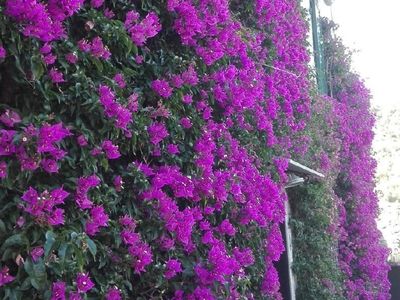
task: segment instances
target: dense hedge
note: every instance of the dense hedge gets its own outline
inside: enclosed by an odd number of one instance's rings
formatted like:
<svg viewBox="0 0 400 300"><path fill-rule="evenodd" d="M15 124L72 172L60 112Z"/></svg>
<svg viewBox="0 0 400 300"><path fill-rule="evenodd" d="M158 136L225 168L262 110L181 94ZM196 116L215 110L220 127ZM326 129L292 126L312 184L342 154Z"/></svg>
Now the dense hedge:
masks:
<svg viewBox="0 0 400 300"><path fill-rule="evenodd" d="M374 175L376 163L372 157L371 146L375 118L370 109L370 94L359 75L351 70L351 51L346 48L335 32L337 25L326 19L321 19L322 44L324 52L329 96L315 96L311 105L312 117L308 122L305 134L312 140L305 156L295 158L324 173L325 177L321 183L311 183L306 187L293 190L289 193L293 210L292 220L294 241L294 267L298 283L297 296L306 299L390 299L388 276L389 267L387 260L389 249L384 245L382 235L377 229L376 220L378 213L378 199L374 191Z"/></svg>
<svg viewBox="0 0 400 300"><path fill-rule="evenodd" d="M284 220L284 208L287 159L303 157L306 163L328 174L326 186L336 186L333 205L329 212L332 237L315 246L328 247L325 243L338 241L340 266L345 278L345 299L388 299L386 249L379 244L380 235L375 223L377 208L372 179L374 163L369 154L373 119L368 106L369 94L357 76L351 73L347 57L335 41L327 39L325 51L334 59L329 76L331 98L317 98L311 108L306 36L307 28L297 1L155 0L90 0L8 0L0 2L0 235L0 297L4 299L238 299L280 299L278 274L274 266L284 248L278 224ZM314 282L326 294L327 287ZM340 291L335 275L333 285Z"/></svg>
<svg viewBox="0 0 400 300"><path fill-rule="evenodd" d="M340 266L346 278L345 284L346 290L345 295L347 299L390 299L388 273L390 267L387 261L389 250L383 242L383 237L376 224L379 211L378 198L375 192L375 178L376 162L372 155L371 146L374 134L373 129L375 122L375 117L371 111L370 103L371 95L359 75L351 71L351 55L340 39L334 35L337 25L330 21L322 18L321 25L323 36L323 42L326 59L329 93L335 100L335 110L338 126L337 130L341 145L337 160L339 162L338 175L334 189L338 196L339 220L340 227L339 236L339 256Z"/></svg>
<svg viewBox="0 0 400 300"><path fill-rule="evenodd" d="M370 94L361 78L351 70L351 53L335 35L336 24L322 18L321 23L328 89L330 97L315 97L312 106L313 116L308 124L306 131L312 140L308 153L303 159L313 167L322 171L326 176L323 183L300 189L293 195L294 217L294 242L296 261L295 268L299 275L298 294L314 299L390 299L388 276L389 267L387 260L389 251L383 242L382 234L377 229L376 220L378 213L378 199L374 190L375 185L374 176L376 165L371 152L371 146L375 118L370 109ZM324 281L308 280L317 274ZM332 270L327 272L327 265Z"/></svg>
<svg viewBox="0 0 400 300"><path fill-rule="evenodd" d="M0 84L1 120L0 147L0 218L1 258L0 297L6 299L101 299L240 299L280 298L278 276L273 264L279 257L284 245L277 225L284 219L284 191L286 160L292 151L303 152L306 140L301 133L309 116L308 56L305 45L306 26L296 0L265 1L189 0L151 1L7 0L0 2Z"/></svg>
<svg viewBox="0 0 400 300"><path fill-rule="evenodd" d="M301 299L346 299L345 294L344 282L345 278L339 266L339 237L343 229L339 221L340 201L334 190L339 172L340 163L338 159L342 143L339 134L339 121L335 112L336 99L324 96L314 96L312 104L312 117L307 125L306 132L312 141L305 156L295 158L313 168L319 170L324 174L324 178L318 181L314 178L301 187L292 188L288 190L288 197L292 212L290 223L292 227L294 260L293 265L293 270L296 275L296 295Z"/></svg>
<svg viewBox="0 0 400 300"><path fill-rule="evenodd" d="M299 299L345 299L343 288L343 276L339 267L337 251L337 240L332 233L332 218L331 213L334 209L335 202L333 200L330 192L331 186L321 183L314 182L302 187L289 190L288 194L289 196L292 212L290 223L293 231L293 247L294 255L293 270L296 275L296 282L297 284L296 295Z"/></svg>

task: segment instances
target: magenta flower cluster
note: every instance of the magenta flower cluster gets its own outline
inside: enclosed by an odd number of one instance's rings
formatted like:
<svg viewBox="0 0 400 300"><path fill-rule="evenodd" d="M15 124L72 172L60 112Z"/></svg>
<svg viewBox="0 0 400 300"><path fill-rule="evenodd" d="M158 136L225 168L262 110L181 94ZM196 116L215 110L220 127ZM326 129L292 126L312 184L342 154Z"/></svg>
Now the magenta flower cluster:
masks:
<svg viewBox="0 0 400 300"><path fill-rule="evenodd" d="M169 85L167 81L163 80L156 80L152 82L152 89L160 96L164 98L169 98L172 94L172 89Z"/></svg>
<svg viewBox="0 0 400 300"><path fill-rule="evenodd" d="M115 125L116 127L128 132L128 126L132 121L132 112L130 109L123 106L116 101L114 92L107 86L101 84L99 88L99 93L100 97L99 99L104 109L104 114L105 112L106 117L114 119ZM120 88L122 83L120 77L119 82Z"/></svg>
<svg viewBox="0 0 400 300"><path fill-rule="evenodd" d="M0 273L0 287L1 287L11 282L15 279L15 277L10 275L9 272L9 268L6 266L5 266L1 268Z"/></svg>
<svg viewBox="0 0 400 300"><path fill-rule="evenodd" d="M47 42L63 38L66 36L65 30L63 26L63 21L77 12L81 7L84 1L82 0L74 0L62 1L52 0L48 1L47 5L40 1L34 0L24 1L26 0L7 0L5 13L23 25L23 35L31 37L35 37L45 42Z"/></svg>
<svg viewBox="0 0 400 300"><path fill-rule="evenodd" d="M96 187L100 184L100 180L96 175L92 175L88 177L82 177L78 179L75 200L76 203L80 209L87 209L92 208L93 204L91 200L88 196L88 191L92 188Z"/></svg>
<svg viewBox="0 0 400 300"><path fill-rule="evenodd" d="M23 194L22 199L26 204L24 209L28 213L33 216L38 223L53 225L54 226L64 224L64 210L57 206L64 204L64 200L68 197L69 193L62 188L53 189L50 193L46 190L39 194L34 188L31 187Z"/></svg>
<svg viewBox="0 0 400 300"><path fill-rule="evenodd" d="M107 227L109 218L107 214L102 206L95 206L90 209L90 218L86 223L85 227L85 231L89 236L93 236L98 233L101 227Z"/></svg>
<svg viewBox="0 0 400 300"><path fill-rule="evenodd" d="M152 262L152 252L150 246L146 243L141 240L140 234L135 232L136 226L136 222L129 216L126 215L120 218L119 222L123 228L120 234L122 240L125 245L128 246L128 251L131 257L132 261L132 266L135 272L139 274L145 272L145 268Z"/></svg>
<svg viewBox="0 0 400 300"><path fill-rule="evenodd" d="M0 129L0 156L4 156L10 158L16 157L20 164L21 170L33 171L40 167L48 173L57 173L59 168L58 163L68 153L60 148L59 143L72 134L69 130L63 127L63 123L58 123L53 125L45 124L39 128L34 127L32 124L24 128L22 132L11 129ZM12 127L21 121L18 113L7 111L0 116L1 121L7 126ZM6 178L6 166L3 161L2 168L2 173L1 177ZM21 133L18 140L14 139L17 133Z"/></svg>
<svg viewBox="0 0 400 300"><path fill-rule="evenodd" d="M161 25L160 25L158 16L152 12L147 15L143 20L139 21L140 17L139 13L135 11L129 11L126 15L124 24L127 31L130 35L133 42L138 46L143 46L149 38L154 37L161 29Z"/></svg>

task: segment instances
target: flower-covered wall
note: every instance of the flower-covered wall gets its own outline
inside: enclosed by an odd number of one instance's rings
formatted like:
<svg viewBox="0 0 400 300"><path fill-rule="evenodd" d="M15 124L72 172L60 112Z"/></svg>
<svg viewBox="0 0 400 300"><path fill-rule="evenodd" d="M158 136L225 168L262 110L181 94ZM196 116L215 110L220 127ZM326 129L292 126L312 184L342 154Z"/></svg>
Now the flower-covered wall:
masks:
<svg viewBox="0 0 400 300"><path fill-rule="evenodd" d="M7 0L0 2L0 242L0 297L7 299L247 299L280 299L278 274L274 266L284 249L279 223L283 222L287 160L292 156L301 157L310 151L312 140L305 129L312 117L306 36L307 26L297 0L259 0L249 1L203 0L126 1L78 0ZM373 274L360 266L380 266L383 248L365 256L365 248L356 249L357 264L345 260L346 248L340 247L342 269L350 268L348 287L369 289L369 282L355 278L356 274ZM346 205L347 231L355 234L364 224L361 219L353 231L350 217L364 212L360 205ZM353 159L350 146L341 151L342 173L360 175L344 163ZM383 268L371 281L376 289L384 274ZM371 218L365 230L375 229ZM377 245L378 234L367 241ZM358 191L370 193L370 184ZM367 116L365 127L371 125L371 118Z"/></svg>
<svg viewBox="0 0 400 300"><path fill-rule="evenodd" d="M378 205L378 198L375 192L375 180L376 162L372 155L371 148L375 118L370 109L370 93L359 75L351 71L351 56L348 51L343 45L341 40L333 35L337 25L323 18L321 22L328 77L329 91L335 100L335 112L338 122L338 134L341 144L337 159L339 163L338 170L339 174L336 181L335 191L338 196L339 218L340 229L339 234L339 264L345 277L346 299L390 299L389 290L388 272L390 267L387 261L389 250L384 244L381 232L377 229Z"/></svg>
<svg viewBox="0 0 400 300"><path fill-rule="evenodd" d="M295 256L302 265L297 266L299 277L299 291L304 295L314 295L318 298L335 299L390 299L388 273L390 267L387 261L389 252L377 227L378 207L378 198L375 192L375 175L376 163L372 155L371 147L375 118L370 108L371 95L360 76L351 70L351 53L335 34L336 24L326 19L320 19L324 52L329 96L315 97L312 104L312 117L307 125L306 133L312 140L306 156L298 159L303 159L315 168L320 169L326 176L324 183L312 184L307 188L296 191L296 199L292 201L294 214ZM318 284L309 278L318 273L323 280ZM305 261L313 261L314 270L310 270ZM321 251L328 243L330 250ZM324 204L327 199L332 203ZM337 275L337 268L342 272ZM306 224L319 224L313 226ZM309 272L308 276L302 275Z"/></svg>
<svg viewBox="0 0 400 300"><path fill-rule="evenodd" d="M1 50L0 55L1 92L0 175L1 297L5 299L24 299L28 297L50 299L240 299L280 299L278 274L274 266L284 248L278 224L284 220L284 173L290 153L304 151L302 132L310 113L309 105L308 58L305 42L307 27L296 0L269 1L185 0L151 1L7 0L0 3Z"/></svg>

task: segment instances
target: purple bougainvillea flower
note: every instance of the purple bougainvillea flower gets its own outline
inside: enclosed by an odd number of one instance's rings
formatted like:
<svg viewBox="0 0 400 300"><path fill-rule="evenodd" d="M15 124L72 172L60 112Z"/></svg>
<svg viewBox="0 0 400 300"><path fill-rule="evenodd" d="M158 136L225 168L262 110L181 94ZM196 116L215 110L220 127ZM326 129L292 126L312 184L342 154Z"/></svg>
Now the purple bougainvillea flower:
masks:
<svg viewBox="0 0 400 300"><path fill-rule="evenodd" d="M60 225L64 224L64 210L60 208L56 208L56 209L52 211L52 213L48 218L48 223L53 226Z"/></svg>
<svg viewBox="0 0 400 300"><path fill-rule="evenodd" d="M90 218L91 219L86 222L85 231L88 235L93 236L97 233L98 233L101 227L107 227L109 218L107 214L105 212L103 207L101 206L96 206L90 209Z"/></svg>
<svg viewBox="0 0 400 300"><path fill-rule="evenodd" d="M180 153L178 146L174 144L168 144L166 148L167 148L168 153L171 153L169 154L174 155Z"/></svg>
<svg viewBox="0 0 400 300"><path fill-rule="evenodd" d="M57 68L51 68L49 72L50 79L51 79L53 83L60 83L65 82L64 78L63 77L63 73L59 72Z"/></svg>
<svg viewBox="0 0 400 300"><path fill-rule="evenodd" d="M107 223L109 219L107 214L105 212L103 207L101 206L96 206L92 208L90 212L91 218L93 221L93 222L102 227L107 226Z"/></svg>
<svg viewBox="0 0 400 300"><path fill-rule="evenodd" d="M182 290L177 290L176 292L175 290L174 297L170 300L183 300L184 298L184 291Z"/></svg>
<svg viewBox="0 0 400 300"><path fill-rule="evenodd" d="M241 266L246 267L251 265L254 264L254 257L251 249L249 248L245 248L245 249L241 251L240 249L236 248L233 249L233 254L235 258L239 263Z"/></svg>
<svg viewBox="0 0 400 300"><path fill-rule="evenodd" d="M38 143L38 151L41 152L47 152L51 151L55 148L53 144L59 142L68 136L72 135L70 131L68 129L64 128L62 123L58 123L53 125L46 124L42 126L39 130Z"/></svg>
<svg viewBox="0 0 400 300"><path fill-rule="evenodd" d="M69 193L64 190L62 186L61 188L58 188L51 191L50 194L52 200L54 204L63 204L65 199L69 196Z"/></svg>
<svg viewBox="0 0 400 300"><path fill-rule="evenodd" d="M114 18L115 14L113 11L107 8L103 11L105 17L109 19L110 19Z"/></svg>
<svg viewBox="0 0 400 300"><path fill-rule="evenodd" d="M101 182L99 178L95 175L92 175L88 177L82 177L78 179L78 185L79 189L84 191L86 192L91 188L97 187L100 183Z"/></svg>
<svg viewBox="0 0 400 300"><path fill-rule="evenodd" d="M169 98L172 94L172 89L169 85L167 81L163 80L158 80L158 79L154 81L153 81L151 85L152 89L159 95L164 98Z"/></svg>
<svg viewBox="0 0 400 300"><path fill-rule="evenodd" d="M199 79L192 63L187 70L182 73L181 77L183 81L186 85L193 86L197 85L199 81Z"/></svg>
<svg viewBox="0 0 400 300"><path fill-rule="evenodd" d="M120 88L125 88L126 86L126 85L123 74L119 73L115 75L113 79L117 84Z"/></svg>
<svg viewBox="0 0 400 300"><path fill-rule="evenodd" d="M65 293L66 295L66 283L62 281L57 281L52 284L52 289L51 300L65 300L66 298Z"/></svg>
<svg viewBox="0 0 400 300"><path fill-rule="evenodd" d="M105 85L100 85L99 87L99 91L100 99L99 99L105 110L105 113L107 117L114 117L118 108L118 106L115 102L115 95L111 88Z"/></svg>
<svg viewBox="0 0 400 300"><path fill-rule="evenodd" d="M49 0L47 7L47 11L48 10L51 17L54 21L63 21L67 18L71 16L79 10L83 4L84 0L71 0L66 2L61 2L57 0Z"/></svg>
<svg viewBox="0 0 400 300"><path fill-rule="evenodd" d="M149 38L154 37L161 29L161 27L158 16L153 12L151 12L139 23L139 14L135 11L129 11L126 15L124 24L126 29L130 35L133 42L138 46L143 46Z"/></svg>
<svg viewBox="0 0 400 300"><path fill-rule="evenodd" d="M38 38L42 41L47 42L64 37L65 37L65 31L62 25L62 21L68 16L72 15L79 7L72 5L73 11L69 14L62 13L57 1L53 0L49 1L46 5L38 1L31 1L27 7L25 0L10 0L6 2L6 7L5 14L9 16L16 21L23 24L23 34L26 36ZM75 1L70 4L76 4L80 5L82 1Z"/></svg>
<svg viewBox="0 0 400 300"><path fill-rule="evenodd" d="M33 188L31 187L29 187L28 191L25 192L21 198L29 204L36 204L37 201L39 196L38 192Z"/></svg>
<svg viewBox="0 0 400 300"><path fill-rule="evenodd" d="M118 176L115 177L113 181L114 186L117 192L120 192L123 188L123 182L122 177L118 175Z"/></svg>
<svg viewBox="0 0 400 300"><path fill-rule="evenodd" d="M113 144L112 141L108 140L104 140L102 144L102 148L105 152L108 159L117 159L122 156L121 155L118 149L118 146Z"/></svg>
<svg viewBox="0 0 400 300"><path fill-rule="evenodd" d="M2 59L6 57L6 51L4 47L2 46L0 46L0 59Z"/></svg>
<svg viewBox="0 0 400 300"><path fill-rule="evenodd" d="M209 288L203 287L198 286L194 291L192 295L193 298L194 296L194 299L203 299L212 300L216 299L213 294Z"/></svg>
<svg viewBox="0 0 400 300"><path fill-rule="evenodd" d="M161 249L164 249L162 250L167 251L173 248L175 244L174 240L170 238L163 236L162 236L159 241Z"/></svg>
<svg viewBox="0 0 400 300"><path fill-rule="evenodd" d="M9 268L6 266L4 266L0 271L0 287L5 285L11 282L16 278L12 276L9 273Z"/></svg>
<svg viewBox="0 0 400 300"><path fill-rule="evenodd" d="M77 287L79 292L84 293L88 292L90 290L94 287L94 283L91 280L88 274L82 273L78 273L76 280Z"/></svg>
<svg viewBox="0 0 400 300"><path fill-rule="evenodd" d="M48 66L54 64L57 58L54 54L50 53L50 54L44 56L43 59L44 63Z"/></svg>
<svg viewBox="0 0 400 300"><path fill-rule="evenodd" d="M51 52L52 48L51 44L50 43L46 43L40 48L40 52L43 54L47 54Z"/></svg>
<svg viewBox="0 0 400 300"><path fill-rule="evenodd" d="M66 59L68 63L72 64L76 64L78 60L78 56L76 54L72 53L69 53L65 55L65 59Z"/></svg>
<svg viewBox="0 0 400 300"><path fill-rule="evenodd" d="M142 64L144 60L143 56L142 55L139 55L135 56L135 62L138 64Z"/></svg>
<svg viewBox="0 0 400 300"><path fill-rule="evenodd" d="M140 242L135 245L128 248L128 251L131 256L135 258L134 261L133 266L135 274L139 274L146 271L145 270L146 266L150 265L153 260L152 259L152 253L151 249L149 245L143 242Z"/></svg>
<svg viewBox="0 0 400 300"><path fill-rule="evenodd" d="M17 131L11 130L0 129L0 156L9 156L15 153L16 152L16 148L13 142L13 139Z"/></svg>
<svg viewBox="0 0 400 300"><path fill-rule="evenodd" d="M30 253L31 257L34 262L36 262L40 259L39 258L43 256L44 252L44 251L43 247L39 246L34 248L30 251Z"/></svg>
<svg viewBox="0 0 400 300"><path fill-rule="evenodd" d="M78 41L78 46L81 51L85 52L89 52L91 48L91 47L90 43L86 40L84 39L82 39Z"/></svg>
<svg viewBox="0 0 400 300"><path fill-rule="evenodd" d="M76 193L75 200L77 204L80 209L88 209L92 207L93 205L92 201L89 198L87 194L89 190L90 189L98 186L101 182L99 178L95 175L92 175L88 177L82 177L78 179L77 185L77 189Z"/></svg>
<svg viewBox="0 0 400 300"><path fill-rule="evenodd" d="M62 204L63 204L65 199L69 194L62 189L63 188L55 189L52 192L44 191L40 194L33 188L29 187L28 191L25 192L21 198L26 204L24 210L36 218L38 222L47 223L53 226L60 225L64 223L64 210L56 206Z"/></svg>
<svg viewBox="0 0 400 300"><path fill-rule="evenodd" d="M125 215L122 217L120 217L119 222L122 226L129 228L131 230L135 230L136 226L136 223L134 219L132 219L129 215Z"/></svg>
<svg viewBox="0 0 400 300"><path fill-rule="evenodd" d="M88 142L85 136L84 135L80 135L77 137L77 141L80 146L83 147L88 145Z"/></svg>
<svg viewBox="0 0 400 300"><path fill-rule="evenodd" d="M191 104L193 102L192 95L188 94L187 95L183 95L182 100L183 103L186 104Z"/></svg>
<svg viewBox="0 0 400 300"><path fill-rule="evenodd" d="M21 118L19 114L17 112L7 109L6 110L3 114L0 115L0 121L8 127L12 128L16 124L21 122Z"/></svg>
<svg viewBox="0 0 400 300"><path fill-rule="evenodd" d="M132 227L128 229L130 230L123 230L120 235L121 236L121 240L127 245L131 245L131 246L135 245L140 241L140 237L138 233L133 232L134 228L135 227Z"/></svg>
<svg viewBox="0 0 400 300"><path fill-rule="evenodd" d="M52 159L42 159L41 162L41 167L48 173L58 173L58 165L56 161Z"/></svg>
<svg viewBox="0 0 400 300"><path fill-rule="evenodd" d="M233 225L229 222L230 221L226 219L224 220L223 220L219 227L219 231L223 234L226 234L230 236L234 236L236 232L236 230Z"/></svg>
<svg viewBox="0 0 400 300"><path fill-rule="evenodd" d="M23 147L20 147L17 151L16 155L21 166L21 170L25 170L32 171L36 170L39 166L38 162L33 158L29 156L28 155L25 151ZM1 152L1 147L0 150Z"/></svg>
<svg viewBox="0 0 400 300"><path fill-rule="evenodd" d="M127 108L132 112L137 112L138 110L139 102L138 104L138 99L139 95L135 93L132 93L128 98L128 103Z"/></svg>
<svg viewBox="0 0 400 300"><path fill-rule="evenodd" d="M182 269L180 261L176 259L169 259L166 264L166 269L164 274L167 279L170 279L176 276L176 274L182 272Z"/></svg>
<svg viewBox="0 0 400 300"><path fill-rule="evenodd" d="M7 169L8 167L7 168L7 163L3 161L1 161L0 164L0 178L3 179L7 177L8 173Z"/></svg>
<svg viewBox="0 0 400 300"><path fill-rule="evenodd" d="M140 171L146 176L148 177L154 175L154 171L148 164L136 161L132 163L137 167L137 169Z"/></svg>
<svg viewBox="0 0 400 300"><path fill-rule="evenodd" d="M189 118L185 117L180 120L180 124L186 129L188 129L192 127L192 124Z"/></svg>
<svg viewBox="0 0 400 300"><path fill-rule="evenodd" d="M173 86L177 88L181 88L184 83L184 82L181 77L180 75L172 75L171 80L172 87Z"/></svg>
<svg viewBox="0 0 400 300"><path fill-rule="evenodd" d="M150 136L150 140L152 144L156 145L161 142L164 138L168 136L169 134L164 124L163 123L155 122L156 123L152 123L148 128L148 132Z"/></svg>
<svg viewBox="0 0 400 300"><path fill-rule="evenodd" d="M92 156L97 156L103 153L104 152L100 149L102 148L95 148L91 150L90 153Z"/></svg>
<svg viewBox="0 0 400 300"><path fill-rule="evenodd" d="M107 292L106 296L106 300L121 300L122 298L120 290L116 287L111 287Z"/></svg>
<svg viewBox="0 0 400 300"><path fill-rule="evenodd" d="M69 295L69 300L83 300L83 299L79 292L70 292Z"/></svg>
<svg viewBox="0 0 400 300"><path fill-rule="evenodd" d="M107 86L103 85L99 85L99 96L100 94L99 100L103 106L105 115L110 118L115 118L115 127L123 129L126 133L127 127L132 121L132 115L130 109L123 106L116 101L114 92ZM130 105L128 102L128 106Z"/></svg>
<svg viewBox="0 0 400 300"><path fill-rule="evenodd" d="M93 56L97 58L102 58L106 60L110 58L111 54L111 53L108 49L103 43L102 39L99 37L95 37L92 41L90 47L90 51Z"/></svg>
<svg viewBox="0 0 400 300"><path fill-rule="evenodd" d="M105 0L91 0L90 3L90 5L94 8L98 8L103 5L104 1Z"/></svg>

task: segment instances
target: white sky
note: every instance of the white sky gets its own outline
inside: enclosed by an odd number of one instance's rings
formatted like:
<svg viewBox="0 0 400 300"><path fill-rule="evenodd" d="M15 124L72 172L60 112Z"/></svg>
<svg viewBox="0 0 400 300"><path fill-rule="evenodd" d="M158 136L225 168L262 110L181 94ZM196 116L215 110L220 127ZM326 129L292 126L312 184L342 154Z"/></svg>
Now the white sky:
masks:
<svg viewBox="0 0 400 300"><path fill-rule="evenodd" d="M353 56L353 69L365 79L367 86L371 91L373 97L372 104L379 111L384 112L396 107L400 110L400 75L400 36L399 32L400 26L400 0L335 0L331 8L327 7L322 0L319 0L319 6L322 15L332 18L335 23L339 24L338 34L343 40L344 44L351 49L358 50ZM393 250L397 248L395 252L399 253L400 223L400 203L391 204L380 199L381 215L378 223L388 244ZM374 151L384 147L391 148L393 161L387 162L393 166L400 165L400 153L394 151L396 142L392 138L384 138L383 131L391 130L400 136L395 128L395 120L387 119L377 123ZM385 173L389 175L389 168L378 152L376 156L378 163L378 173ZM385 182L378 183L378 189L394 189L394 176L387 176L390 178Z"/></svg>
<svg viewBox="0 0 400 300"><path fill-rule="evenodd" d="M353 56L353 65L355 70L364 78L373 95L373 106L378 107L386 108L393 106L400 106L400 94L398 90L400 86L400 77L398 74L400 71L400 19L399 15L400 9L400 0L335 0L331 8L333 19L336 23L340 25L338 32L347 47L360 51ZM321 0L319 5L322 11L325 4Z"/></svg>

